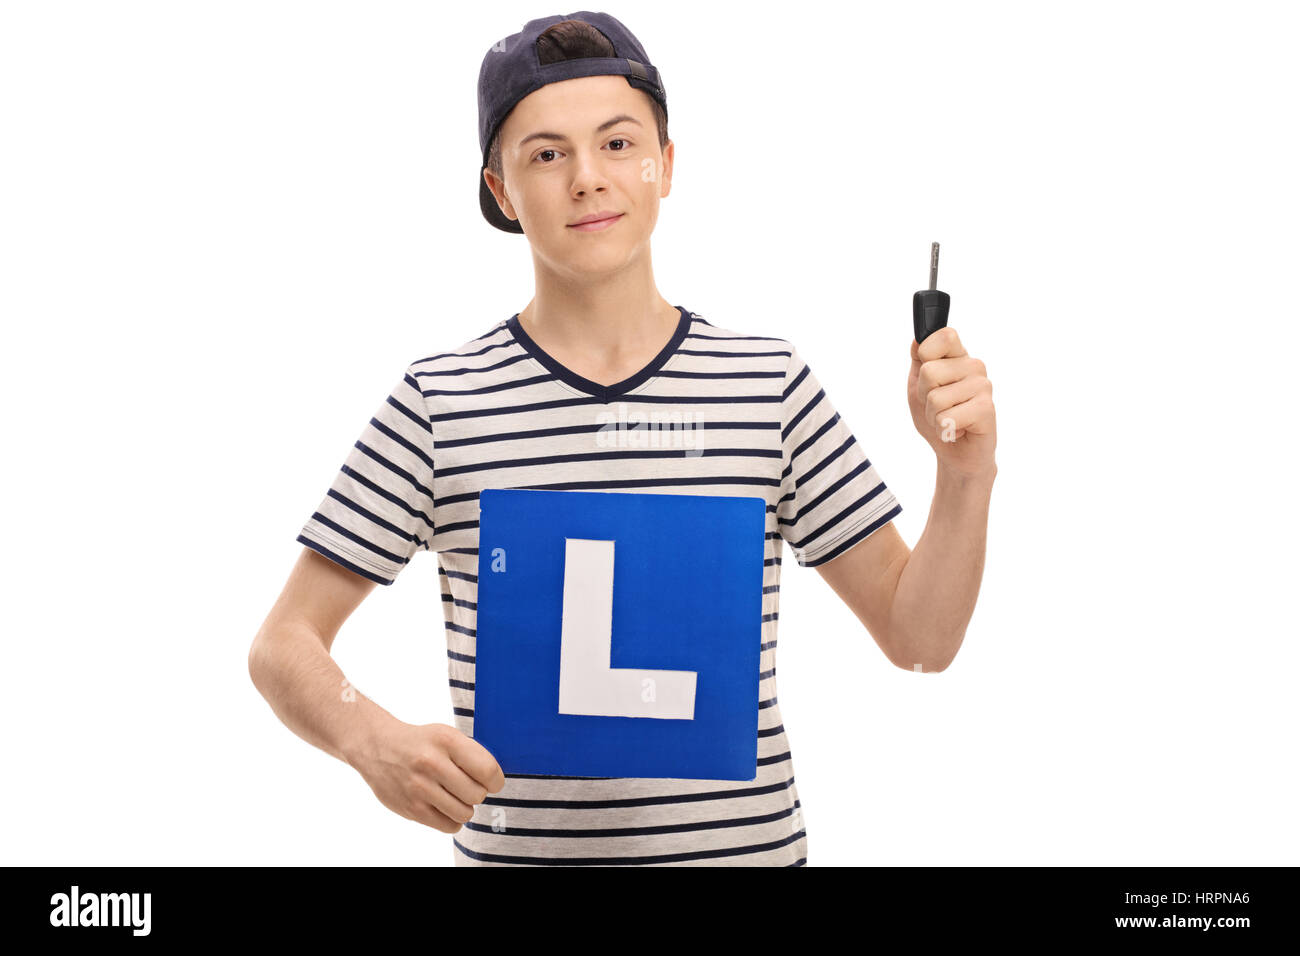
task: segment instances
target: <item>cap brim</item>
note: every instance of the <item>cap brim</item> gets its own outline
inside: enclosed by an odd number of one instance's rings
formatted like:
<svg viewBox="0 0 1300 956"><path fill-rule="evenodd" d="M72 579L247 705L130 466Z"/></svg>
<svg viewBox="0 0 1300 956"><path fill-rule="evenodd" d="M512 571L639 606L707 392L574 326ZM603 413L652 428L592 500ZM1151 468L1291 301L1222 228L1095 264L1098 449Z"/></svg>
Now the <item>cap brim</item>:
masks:
<svg viewBox="0 0 1300 956"><path fill-rule="evenodd" d="M503 214L496 200L483 175L484 166L479 176L480 208L485 219L493 226L503 231L516 234L523 234L523 229L517 220L512 220Z"/></svg>

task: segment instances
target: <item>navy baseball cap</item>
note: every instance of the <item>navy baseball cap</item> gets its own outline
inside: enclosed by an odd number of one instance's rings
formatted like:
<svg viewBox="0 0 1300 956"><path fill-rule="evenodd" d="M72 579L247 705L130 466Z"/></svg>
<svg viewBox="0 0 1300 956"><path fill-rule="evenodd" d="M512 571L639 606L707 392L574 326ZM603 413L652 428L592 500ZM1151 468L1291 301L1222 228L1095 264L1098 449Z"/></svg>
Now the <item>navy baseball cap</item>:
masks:
<svg viewBox="0 0 1300 956"><path fill-rule="evenodd" d="M478 83L479 134L482 153L482 166L479 176L480 208L488 222L502 231L523 234L519 221L510 219L503 214L482 173L487 168L489 148L493 137L508 114L521 99L547 84L575 78L600 75L623 75L630 85L645 91L657 101L667 115L666 94L657 69L651 64L639 41L620 21L605 13L583 11L566 15L555 15L528 21L520 31L495 42L483 58ZM581 20L600 31L612 44L615 56L572 59L543 64L539 60L537 38L551 26L567 20Z"/></svg>

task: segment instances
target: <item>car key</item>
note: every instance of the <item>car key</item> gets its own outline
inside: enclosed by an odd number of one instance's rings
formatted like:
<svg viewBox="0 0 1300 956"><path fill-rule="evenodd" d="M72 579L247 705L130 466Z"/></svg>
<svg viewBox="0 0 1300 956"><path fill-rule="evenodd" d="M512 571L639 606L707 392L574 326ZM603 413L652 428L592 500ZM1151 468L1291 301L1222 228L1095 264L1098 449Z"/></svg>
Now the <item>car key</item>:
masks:
<svg viewBox="0 0 1300 956"><path fill-rule="evenodd" d="M915 292L913 301L914 336L918 345L935 330L945 327L947 323L950 301L948 293L936 289L937 278L939 243L932 243L931 255L929 289Z"/></svg>

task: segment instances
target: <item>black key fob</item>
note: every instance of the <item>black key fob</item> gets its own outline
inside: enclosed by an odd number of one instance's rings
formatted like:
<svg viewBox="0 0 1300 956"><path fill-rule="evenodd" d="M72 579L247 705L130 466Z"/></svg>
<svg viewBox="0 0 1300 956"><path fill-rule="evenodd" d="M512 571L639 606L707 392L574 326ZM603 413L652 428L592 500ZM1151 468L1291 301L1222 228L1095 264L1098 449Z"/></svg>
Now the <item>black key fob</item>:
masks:
<svg viewBox="0 0 1300 956"><path fill-rule="evenodd" d="M913 305L914 335L918 344L936 330L946 326L948 318L950 299L949 293L936 290L939 243L932 243L930 282L930 289L914 292Z"/></svg>

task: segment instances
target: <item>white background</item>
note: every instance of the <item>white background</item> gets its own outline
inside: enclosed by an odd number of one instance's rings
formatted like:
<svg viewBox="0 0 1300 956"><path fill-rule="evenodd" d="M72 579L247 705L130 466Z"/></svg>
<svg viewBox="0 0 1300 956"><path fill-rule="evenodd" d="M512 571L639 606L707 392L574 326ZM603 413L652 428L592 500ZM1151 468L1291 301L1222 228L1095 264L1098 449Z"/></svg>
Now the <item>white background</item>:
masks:
<svg viewBox="0 0 1300 956"><path fill-rule="evenodd" d="M984 586L961 652L946 673L921 676L893 667L817 573L785 554L778 686L808 831L810 864L1297 864L1295 547L1297 295L1296 21L1284 4L1096 3L705 4L625 1L608 9L638 35L665 79L677 165L654 239L656 283L665 297L724 327L794 340L904 508L896 526L912 546L924 529L933 487L934 455L912 426L905 399L912 293L926 284L930 242L942 242L940 287L952 294L951 324L990 371L1000 431ZM568 10L519 4L222 2L9 3L0 8L0 245L5 463L4 863L57 865L294 863L451 865L450 837L387 811L353 769L303 742L279 722L247 677L246 650L302 547L293 540L391 383L414 357L458 346L523 307L534 289L527 239L492 230L479 216L475 81L487 47L531 18ZM404 721L452 723L435 557L419 554L393 587L377 589L340 633L335 656L354 684Z"/></svg>

